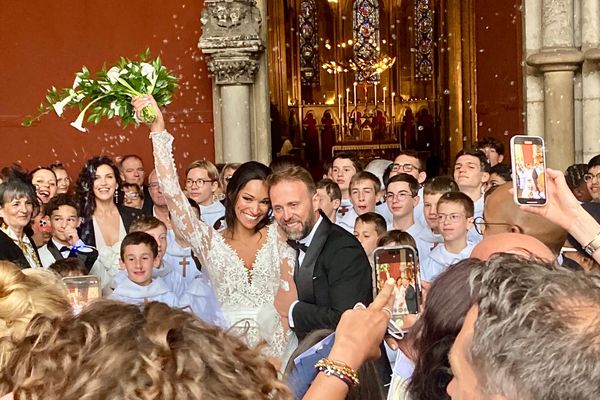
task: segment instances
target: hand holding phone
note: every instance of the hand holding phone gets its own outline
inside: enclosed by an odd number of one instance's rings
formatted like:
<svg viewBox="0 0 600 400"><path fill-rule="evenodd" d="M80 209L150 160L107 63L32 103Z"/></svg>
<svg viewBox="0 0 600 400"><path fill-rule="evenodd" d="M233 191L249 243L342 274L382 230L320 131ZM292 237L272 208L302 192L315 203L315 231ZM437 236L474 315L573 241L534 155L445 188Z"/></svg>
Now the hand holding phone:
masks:
<svg viewBox="0 0 600 400"><path fill-rule="evenodd" d="M517 205L522 205L541 206L545 205L547 200L546 185L546 169L545 148L543 138L536 136L530 136L518 135L512 137L510 142L513 177L513 190L514 200Z"/></svg>

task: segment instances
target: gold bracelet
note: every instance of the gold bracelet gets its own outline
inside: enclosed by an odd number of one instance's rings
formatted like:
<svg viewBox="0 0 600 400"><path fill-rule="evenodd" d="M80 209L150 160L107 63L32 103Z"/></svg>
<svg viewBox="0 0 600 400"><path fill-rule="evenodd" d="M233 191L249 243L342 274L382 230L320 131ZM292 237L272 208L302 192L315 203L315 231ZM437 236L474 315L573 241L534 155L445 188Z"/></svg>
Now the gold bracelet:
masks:
<svg viewBox="0 0 600 400"><path fill-rule="evenodd" d="M343 381L351 388L358 385L359 381L357 372L346 364L342 362L328 359L329 358L324 358L315 363L315 368L324 373L328 376L335 376Z"/></svg>

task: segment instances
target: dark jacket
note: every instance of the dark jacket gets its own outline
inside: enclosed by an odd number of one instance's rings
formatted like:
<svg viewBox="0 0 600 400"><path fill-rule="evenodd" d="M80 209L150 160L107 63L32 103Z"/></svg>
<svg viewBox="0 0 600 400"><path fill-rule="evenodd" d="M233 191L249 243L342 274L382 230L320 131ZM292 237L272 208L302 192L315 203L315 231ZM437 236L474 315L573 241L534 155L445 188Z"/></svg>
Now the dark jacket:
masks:
<svg viewBox="0 0 600 400"><path fill-rule="evenodd" d="M4 232L0 231L0 260L4 260L9 261L14 263L22 269L29 268L33 268L37 265L30 265L22 251L18 245L7 235ZM34 244L33 240L28 234L28 237L34 248L35 254L39 261L39 256L36 248Z"/></svg>

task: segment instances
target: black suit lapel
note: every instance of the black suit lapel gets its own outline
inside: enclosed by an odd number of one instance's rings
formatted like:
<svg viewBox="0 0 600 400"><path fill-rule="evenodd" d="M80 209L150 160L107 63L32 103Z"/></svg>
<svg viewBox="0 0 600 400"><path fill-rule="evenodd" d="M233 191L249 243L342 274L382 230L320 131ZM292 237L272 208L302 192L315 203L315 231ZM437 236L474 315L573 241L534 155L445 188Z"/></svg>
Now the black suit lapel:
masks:
<svg viewBox="0 0 600 400"><path fill-rule="evenodd" d="M314 294L313 275L317 259L321 252L328 236L332 224L326 217L322 215L323 218L312 239L296 277L296 283L298 291L298 296L299 300L312 303L315 303Z"/></svg>
<svg viewBox="0 0 600 400"><path fill-rule="evenodd" d="M52 240L49 240L47 244L47 248L48 250L54 258L55 260L59 260L64 259L64 258L58 249L57 249Z"/></svg>

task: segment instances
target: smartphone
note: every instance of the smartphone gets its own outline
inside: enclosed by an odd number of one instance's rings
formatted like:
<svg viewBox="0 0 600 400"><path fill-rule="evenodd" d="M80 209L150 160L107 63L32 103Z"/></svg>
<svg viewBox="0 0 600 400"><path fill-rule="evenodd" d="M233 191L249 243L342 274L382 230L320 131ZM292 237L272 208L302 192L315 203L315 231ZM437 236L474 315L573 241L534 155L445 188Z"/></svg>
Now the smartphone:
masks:
<svg viewBox="0 0 600 400"><path fill-rule="evenodd" d="M67 289L67 296L75 313L79 313L84 307L92 301L101 297L101 293L100 282L97 276L90 275L85 276L69 277L61 278Z"/></svg>
<svg viewBox="0 0 600 400"><path fill-rule="evenodd" d="M545 147L543 138L536 136L530 136L518 135L512 137L510 142L513 177L513 190L514 200L517 205L524 205L541 206L545 205L547 200L546 189L546 166Z"/></svg>
<svg viewBox="0 0 600 400"><path fill-rule="evenodd" d="M417 252L413 247L401 245L402 246L382 247L374 249L374 268L373 272L374 292L375 297L389 277L396 279L396 288L394 292L396 297L394 306L392 310L392 319L407 314L417 314L419 311L419 306L421 298L421 287L419 266L417 256Z"/></svg>
<svg viewBox="0 0 600 400"><path fill-rule="evenodd" d="M289 385L293 391L295 400L301 400L314 380L318 372L314 365L322 358L327 358L333 346L335 339L335 333L332 333L293 359L294 366L287 379Z"/></svg>

